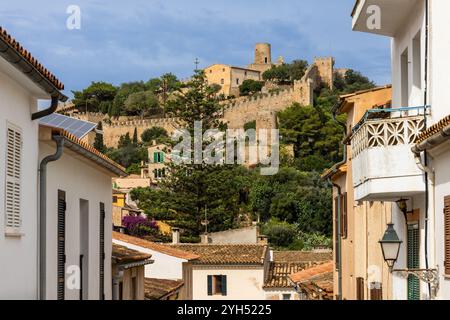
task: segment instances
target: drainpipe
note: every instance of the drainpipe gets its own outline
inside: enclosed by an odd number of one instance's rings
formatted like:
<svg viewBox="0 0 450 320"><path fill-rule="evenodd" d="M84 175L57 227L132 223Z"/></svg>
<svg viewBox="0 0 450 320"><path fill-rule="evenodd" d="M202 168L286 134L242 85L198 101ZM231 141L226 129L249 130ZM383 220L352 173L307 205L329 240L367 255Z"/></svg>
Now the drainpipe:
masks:
<svg viewBox="0 0 450 320"><path fill-rule="evenodd" d="M39 204L39 245L40 249L39 256L39 293L40 300L46 300L46 245L47 247L46 238L46 227L47 219L46 221L47 207L46 203L47 197L47 164L59 160L63 154L64 144L64 138L61 136L54 136L53 139L56 143L56 150L55 154L46 157L41 161L39 170L40 174L39 179L40 179L39 194L40 199Z"/></svg>
<svg viewBox="0 0 450 320"><path fill-rule="evenodd" d="M341 203L342 190L341 186L334 183L331 178L332 175L337 172L337 168L347 163L347 146L344 142L345 140L342 141L343 151L343 159L335 165L335 169L329 174L328 179L331 183L337 190L338 197L338 201L336 215L336 226L338 239L336 251L337 249L338 264L337 268L338 272L338 300L342 300L342 246L341 223ZM337 119L337 106L333 108L332 116L335 122L343 127L345 136L347 132L347 128L345 124L341 122Z"/></svg>
<svg viewBox="0 0 450 320"><path fill-rule="evenodd" d="M51 103L49 108L42 110L32 114L32 120L36 120L44 117L49 115L53 113L57 110L58 104L60 99L59 96L52 96L51 99Z"/></svg>

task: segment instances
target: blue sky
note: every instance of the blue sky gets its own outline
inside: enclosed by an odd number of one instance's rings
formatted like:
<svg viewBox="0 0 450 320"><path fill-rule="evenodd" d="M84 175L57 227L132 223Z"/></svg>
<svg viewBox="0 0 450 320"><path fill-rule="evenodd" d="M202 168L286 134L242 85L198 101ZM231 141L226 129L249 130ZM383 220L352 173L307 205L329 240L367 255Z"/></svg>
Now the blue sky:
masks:
<svg viewBox="0 0 450 320"><path fill-rule="evenodd" d="M288 61L299 58L311 61L316 56L335 56L337 67L352 68L361 71L379 84L390 83L390 60L389 39L367 34L352 32L350 13L355 0L247 0L243 1L203 0L184 1L180 0L81 0L15 0L2 3L0 10L0 24L5 28L26 48L66 84L66 93L70 95L70 90L79 90L89 85L91 81L106 81L117 85L123 82L138 80L147 80L170 71L182 79L192 75L195 57L199 58L201 68L213 63L223 63L244 66L252 62L254 44L258 42L271 42L274 59L281 55ZM81 10L81 30L67 30L66 25L67 15L66 10L69 5L78 5Z"/></svg>

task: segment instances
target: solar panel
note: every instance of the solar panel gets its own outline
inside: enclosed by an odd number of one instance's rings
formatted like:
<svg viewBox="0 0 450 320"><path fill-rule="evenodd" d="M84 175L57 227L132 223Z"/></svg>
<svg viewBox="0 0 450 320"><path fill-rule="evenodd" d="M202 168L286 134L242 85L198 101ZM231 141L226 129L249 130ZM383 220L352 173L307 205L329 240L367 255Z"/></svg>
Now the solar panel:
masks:
<svg viewBox="0 0 450 320"><path fill-rule="evenodd" d="M96 128L97 124L90 122L77 119L66 116L60 114L54 113L40 119L39 122L40 124L58 128L63 129L80 139L86 136L90 132Z"/></svg>

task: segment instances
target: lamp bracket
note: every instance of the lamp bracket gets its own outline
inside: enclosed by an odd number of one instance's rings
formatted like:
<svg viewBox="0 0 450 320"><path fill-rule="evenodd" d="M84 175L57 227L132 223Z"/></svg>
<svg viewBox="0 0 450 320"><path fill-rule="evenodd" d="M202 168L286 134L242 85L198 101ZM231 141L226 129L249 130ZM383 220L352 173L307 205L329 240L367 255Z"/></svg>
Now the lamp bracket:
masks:
<svg viewBox="0 0 450 320"><path fill-rule="evenodd" d="M439 286L439 271L438 267L435 269L396 269L392 270L393 273L397 273L401 277L406 278L410 275L414 275L420 280L428 284L430 284L431 288L431 297L432 299L436 297Z"/></svg>

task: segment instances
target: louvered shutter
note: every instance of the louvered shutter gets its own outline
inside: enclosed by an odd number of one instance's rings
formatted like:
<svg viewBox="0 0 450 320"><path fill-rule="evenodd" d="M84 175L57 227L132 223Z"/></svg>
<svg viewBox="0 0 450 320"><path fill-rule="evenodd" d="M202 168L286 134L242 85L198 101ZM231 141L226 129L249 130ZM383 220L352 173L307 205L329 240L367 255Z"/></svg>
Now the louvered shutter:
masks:
<svg viewBox="0 0 450 320"><path fill-rule="evenodd" d="M99 236L100 234L99 243L99 264L100 284L99 288L100 300L104 300L105 299L104 290L104 284L105 262L105 207L104 203L100 203L100 229Z"/></svg>
<svg viewBox="0 0 450 320"><path fill-rule="evenodd" d="M339 197L335 197L334 201L335 211L335 228L334 233L335 233L334 237L335 243L335 251L334 249L335 255L335 263L336 267L339 266L339 243L340 231L338 222L338 218L339 210L338 211L339 205Z"/></svg>
<svg viewBox="0 0 450 320"><path fill-rule="evenodd" d="M420 267L419 258L419 224L410 224L408 226L407 237L408 241L407 246L407 265L408 269L417 269ZM408 296L408 300L420 300L420 280L414 275L408 275L407 288Z"/></svg>
<svg viewBox="0 0 450 320"><path fill-rule="evenodd" d="M6 220L5 226L9 231L17 233L20 232L21 224L21 189L22 145L22 134L18 128L8 125L7 131L6 172L5 194Z"/></svg>
<svg viewBox="0 0 450 320"><path fill-rule="evenodd" d="M346 239L347 238L348 228L348 223L347 204L347 193L344 193L341 197L341 230L342 238Z"/></svg>
<svg viewBox="0 0 450 320"><path fill-rule="evenodd" d="M383 300L382 291L382 284L380 283L371 283L370 296L370 300Z"/></svg>
<svg viewBox="0 0 450 320"><path fill-rule="evenodd" d="M164 161L164 152L161 152L160 155L160 162L163 163Z"/></svg>
<svg viewBox="0 0 450 320"><path fill-rule="evenodd" d="M445 236L445 245L444 243L445 249L445 273L446 275L450 275L450 196L446 196L444 199L444 214Z"/></svg>
<svg viewBox="0 0 450 320"><path fill-rule="evenodd" d="M158 163L158 153L156 152L154 152L154 160L153 158L154 162L154 163Z"/></svg>
<svg viewBox="0 0 450 320"><path fill-rule="evenodd" d="M357 295L357 300L364 300L364 278L360 277L359 277L356 279L357 285L356 291Z"/></svg>
<svg viewBox="0 0 450 320"><path fill-rule="evenodd" d="M227 277L226 275L222 275L222 294L223 296L227 296Z"/></svg>
<svg viewBox="0 0 450 320"><path fill-rule="evenodd" d="M57 286L57 300L64 300L65 296L65 265L66 261L65 242L66 206L66 196L64 191L58 190L58 196L57 231L57 275L58 279Z"/></svg>
<svg viewBox="0 0 450 320"><path fill-rule="evenodd" d="M212 287L213 283L213 279L211 275L208 275L207 278L207 286L208 296L212 296L213 294Z"/></svg>

